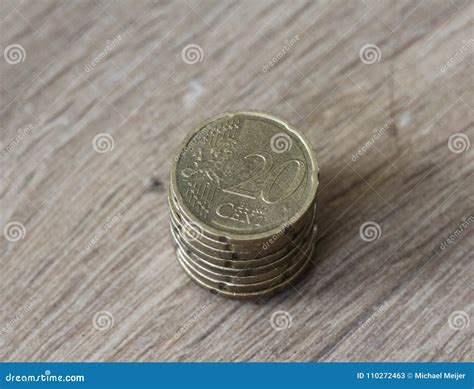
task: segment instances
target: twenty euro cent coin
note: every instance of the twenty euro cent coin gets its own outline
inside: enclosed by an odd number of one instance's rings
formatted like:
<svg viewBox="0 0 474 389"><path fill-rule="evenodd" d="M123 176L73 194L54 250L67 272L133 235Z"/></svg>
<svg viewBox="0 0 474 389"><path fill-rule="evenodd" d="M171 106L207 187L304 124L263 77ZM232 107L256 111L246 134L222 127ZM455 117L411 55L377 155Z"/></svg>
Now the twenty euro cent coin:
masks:
<svg viewBox="0 0 474 389"><path fill-rule="evenodd" d="M273 236L277 236L290 224L298 223L313 207L318 185L318 166L312 146L304 136L281 119L271 114L257 111L238 111L219 114L203 122L191 131L180 146L173 161L170 180L171 190L184 216L198 231L207 236L220 241L238 244L254 244L263 243Z"/></svg>

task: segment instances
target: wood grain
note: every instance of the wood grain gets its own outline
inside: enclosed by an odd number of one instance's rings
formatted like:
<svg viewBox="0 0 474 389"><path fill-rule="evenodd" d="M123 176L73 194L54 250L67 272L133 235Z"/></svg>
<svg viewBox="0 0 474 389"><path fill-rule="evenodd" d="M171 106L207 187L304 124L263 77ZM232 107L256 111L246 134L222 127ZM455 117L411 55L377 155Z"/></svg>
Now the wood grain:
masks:
<svg viewBox="0 0 474 389"><path fill-rule="evenodd" d="M473 58L473 1L295 1L289 2L147 1L7 1L1 3L2 52L13 43L24 48L24 60L12 65L4 53L1 63L1 206L0 336L0 359L13 361L472 361L472 324L466 327L473 312L473 225L461 226L473 216L473 176L474 106L472 62ZM168 228L166 194L171 156L187 132L198 122L219 112L246 108L268 111L285 118L308 137L316 149L321 171L317 221L319 230L314 269L295 287L263 303L230 301L210 294L193 284L178 265ZM370 220L381 227L380 239L368 243L360 238L359 228ZM358 52L369 43L380 48L380 58L372 64L363 64ZM92 140L102 132L112 136L114 147L110 152L97 153ZM291 327L277 332L271 325L272 314L284 310L291 318ZM203 50L195 65L183 61L182 50L192 43ZM113 317L113 327L101 331L93 316L105 310ZM12 221L24 225L24 238L15 241L6 228ZM448 147L451 135L456 134L467 150L455 153ZM460 330L451 329L456 312L461 311Z"/></svg>

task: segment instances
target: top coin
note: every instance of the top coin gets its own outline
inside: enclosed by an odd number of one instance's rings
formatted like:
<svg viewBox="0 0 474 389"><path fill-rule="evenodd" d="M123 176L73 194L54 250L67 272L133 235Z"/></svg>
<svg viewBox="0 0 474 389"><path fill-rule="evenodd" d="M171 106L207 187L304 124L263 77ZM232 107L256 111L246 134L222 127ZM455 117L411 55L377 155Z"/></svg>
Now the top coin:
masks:
<svg viewBox="0 0 474 389"><path fill-rule="evenodd" d="M247 110L223 113L205 121L191 131L180 146L174 159L171 174L171 187L181 210L195 226L197 230L230 242L262 241L273 235L281 235L282 230L298 221L309 209L313 204L318 185L318 166L312 147L305 137L279 118L267 113Z"/></svg>

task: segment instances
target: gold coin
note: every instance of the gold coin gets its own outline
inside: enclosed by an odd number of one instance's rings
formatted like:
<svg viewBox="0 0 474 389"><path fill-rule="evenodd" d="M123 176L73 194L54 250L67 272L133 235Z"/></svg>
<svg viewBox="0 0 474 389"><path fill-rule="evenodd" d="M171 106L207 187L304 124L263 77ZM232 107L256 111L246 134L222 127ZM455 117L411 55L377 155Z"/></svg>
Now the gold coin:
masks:
<svg viewBox="0 0 474 389"><path fill-rule="evenodd" d="M302 253L305 253L310 245L315 243L310 237L302 242L300 246L295 247L286 255L282 258L266 265L255 268L235 269L233 274L227 274L217 269L211 268L201 261L198 257L193 255L181 247L179 243L177 245L179 253L184 261L192 268L204 276L217 282L223 282L236 285L257 283L271 279L280 275L295 265L302 261Z"/></svg>
<svg viewBox="0 0 474 389"><path fill-rule="evenodd" d="M212 292L231 298L250 298L267 296L293 284L301 276L312 261L316 239L315 217L316 209L315 197L319 180L319 170L312 147L306 138L282 120L270 114L256 111L238 111L220 114L205 121L192 130L178 149L172 165L168 195L170 227L179 263L194 282Z"/></svg>
<svg viewBox="0 0 474 389"><path fill-rule="evenodd" d="M305 137L282 120L270 114L254 111L239 111L217 115L207 120L190 132L177 151L172 167L170 180L171 192L175 197L180 211L191 224L199 226L205 235L217 240L237 244L263 243L271 236L279 234L287 220L293 220L295 225L306 214L313 204L318 185L318 168L312 147Z"/></svg>
<svg viewBox="0 0 474 389"><path fill-rule="evenodd" d="M213 293L221 295L225 297L239 299L253 299L261 297L268 297L277 293L290 286L294 287L298 279L303 275L306 270L312 263L311 257L313 256L315 249L314 244L305 261L296 272L292 274L289 278L283 280L277 284L265 289L254 291L231 291L227 290L221 285L216 287L207 283L195 275L189 267L181 259L178 254L178 259L181 265L190 278L197 284Z"/></svg>

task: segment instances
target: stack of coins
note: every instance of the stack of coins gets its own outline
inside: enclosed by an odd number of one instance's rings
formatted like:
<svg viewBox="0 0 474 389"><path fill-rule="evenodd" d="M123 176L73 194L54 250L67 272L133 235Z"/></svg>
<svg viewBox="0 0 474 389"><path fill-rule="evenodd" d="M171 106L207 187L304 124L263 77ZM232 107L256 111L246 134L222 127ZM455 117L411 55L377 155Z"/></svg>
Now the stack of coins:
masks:
<svg viewBox="0 0 474 389"><path fill-rule="evenodd" d="M177 151L172 166L168 196L171 230L179 262L190 278L198 284L214 293L233 298L251 298L267 296L294 284L312 261L315 243L315 197L318 185L318 167L312 147L305 137L280 119L270 114L256 111L238 111L220 114L205 121L190 132Z"/></svg>

